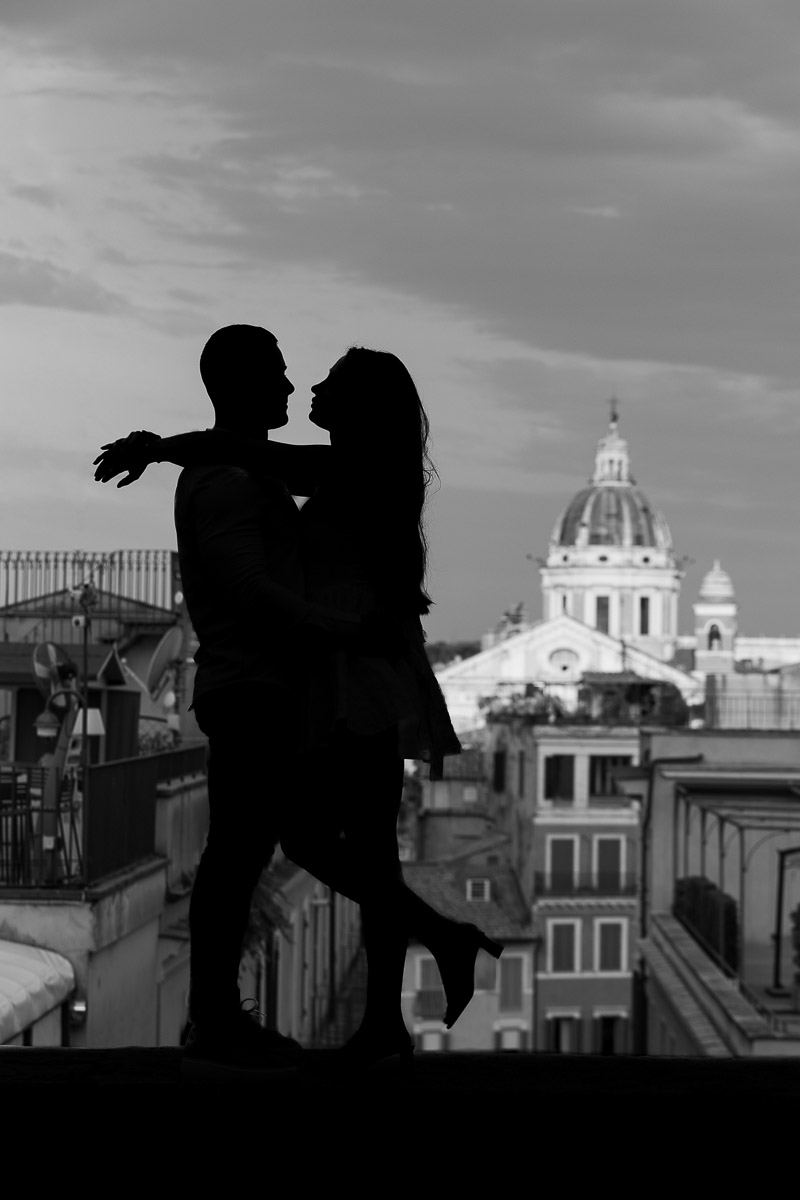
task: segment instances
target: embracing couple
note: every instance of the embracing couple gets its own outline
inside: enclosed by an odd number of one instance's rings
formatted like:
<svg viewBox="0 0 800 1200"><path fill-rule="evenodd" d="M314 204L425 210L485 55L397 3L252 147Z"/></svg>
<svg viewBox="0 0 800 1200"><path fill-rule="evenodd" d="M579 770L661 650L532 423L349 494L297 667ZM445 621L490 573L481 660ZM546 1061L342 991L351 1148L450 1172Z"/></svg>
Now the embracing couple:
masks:
<svg viewBox="0 0 800 1200"><path fill-rule="evenodd" d="M473 997L475 959L481 946L497 958L503 949L470 924L449 920L425 903L403 880L396 835L406 758L427 761L432 779L441 779L443 758L462 751L425 651L421 619L433 603L424 589L427 551L422 514L432 469L427 455L428 420L411 376L393 354L352 347L314 388L310 420L330 433L330 445L297 446L269 441L269 430L285 426L292 386L276 337L259 326L233 325L215 331L202 351L199 370L216 415L213 429L164 438L142 430L103 447L94 477L104 482L127 472L119 487L138 479L150 463L168 461L183 466L175 493L175 522L185 603L199 644L192 710L208 742L209 829L191 894L189 1029L181 1066L185 1074L219 1075L295 1070L305 1053L296 1042L262 1026L258 1011L247 1011L237 989L241 950L254 889L279 842L287 858L360 906L368 972L367 1003L362 1025L332 1059L345 1072L366 1069L394 1054L410 1065L413 1046L401 1010L402 978L409 936L427 946L437 962L446 998L445 1023L449 1029ZM292 497L310 497L300 509Z"/></svg>

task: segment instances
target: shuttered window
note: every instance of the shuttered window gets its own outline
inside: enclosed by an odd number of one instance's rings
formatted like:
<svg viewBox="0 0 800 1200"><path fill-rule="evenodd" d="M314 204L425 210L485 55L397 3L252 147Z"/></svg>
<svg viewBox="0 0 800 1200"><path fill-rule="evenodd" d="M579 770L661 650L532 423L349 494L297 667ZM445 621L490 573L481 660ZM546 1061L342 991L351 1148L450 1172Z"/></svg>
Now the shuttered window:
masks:
<svg viewBox="0 0 800 1200"><path fill-rule="evenodd" d="M622 839L618 837L599 837L597 841L597 881L600 886L615 886L619 884L621 877Z"/></svg>
<svg viewBox="0 0 800 1200"><path fill-rule="evenodd" d="M493 789L497 794L505 791L506 781L506 751L503 749L494 751L493 762Z"/></svg>
<svg viewBox="0 0 800 1200"><path fill-rule="evenodd" d="M599 942L599 956L598 971L622 971L622 937L623 927L621 922L604 922L600 925Z"/></svg>
<svg viewBox="0 0 800 1200"><path fill-rule="evenodd" d="M566 923L554 922L551 927L552 941L552 972L575 972L575 946L576 928L573 923Z"/></svg>
<svg viewBox="0 0 800 1200"><path fill-rule="evenodd" d="M518 1011L522 1010L522 977L523 961L521 956L512 956L507 958L504 954L499 961L500 969L500 991L499 1008L501 1012Z"/></svg>

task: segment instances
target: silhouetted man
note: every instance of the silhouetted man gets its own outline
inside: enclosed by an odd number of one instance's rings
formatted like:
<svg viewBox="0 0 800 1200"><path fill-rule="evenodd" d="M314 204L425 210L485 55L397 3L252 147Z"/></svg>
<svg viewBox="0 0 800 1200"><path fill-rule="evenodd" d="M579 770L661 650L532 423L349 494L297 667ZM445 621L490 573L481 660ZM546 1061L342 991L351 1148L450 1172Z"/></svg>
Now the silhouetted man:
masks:
<svg viewBox="0 0 800 1200"><path fill-rule="evenodd" d="M192 709L209 742L208 782L210 821L207 841L196 876L190 903L191 962L190 1023L182 1070L223 1075L226 1071L292 1064L300 1052L299 1044L264 1028L243 1009L237 984L241 949L255 886L279 839L281 805L291 797L293 775L298 771L304 710L303 661L306 653L325 653L357 639L360 619L306 602L299 546L299 510L282 481L229 465L184 468L175 491L175 518L182 582L188 612L199 643ZM235 325L218 330L207 342L200 360L201 375L216 413L215 428L259 439L288 422L287 402L294 389L274 335L259 326Z"/></svg>

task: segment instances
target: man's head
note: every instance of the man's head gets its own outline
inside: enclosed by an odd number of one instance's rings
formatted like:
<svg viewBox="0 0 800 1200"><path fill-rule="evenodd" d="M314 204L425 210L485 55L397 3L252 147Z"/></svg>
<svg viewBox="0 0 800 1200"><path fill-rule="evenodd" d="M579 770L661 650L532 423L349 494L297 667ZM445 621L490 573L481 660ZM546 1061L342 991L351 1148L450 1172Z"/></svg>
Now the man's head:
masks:
<svg viewBox="0 0 800 1200"><path fill-rule="evenodd" d="M251 325L238 324L221 328L210 337L203 350L200 360L200 373L215 410L217 427L256 433L280 427L288 423L288 398L295 390L286 376L286 365L274 334L263 328Z"/></svg>

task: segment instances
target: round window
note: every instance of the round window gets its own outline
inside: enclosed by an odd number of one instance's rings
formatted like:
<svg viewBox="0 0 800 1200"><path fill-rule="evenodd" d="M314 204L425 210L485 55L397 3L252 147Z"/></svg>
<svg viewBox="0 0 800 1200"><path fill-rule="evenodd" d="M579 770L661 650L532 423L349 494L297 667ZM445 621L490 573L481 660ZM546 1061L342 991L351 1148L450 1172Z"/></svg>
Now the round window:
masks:
<svg viewBox="0 0 800 1200"><path fill-rule="evenodd" d="M549 656L549 662L552 667L560 673L566 673L575 670L579 663L579 656L571 649L564 648L553 651Z"/></svg>

